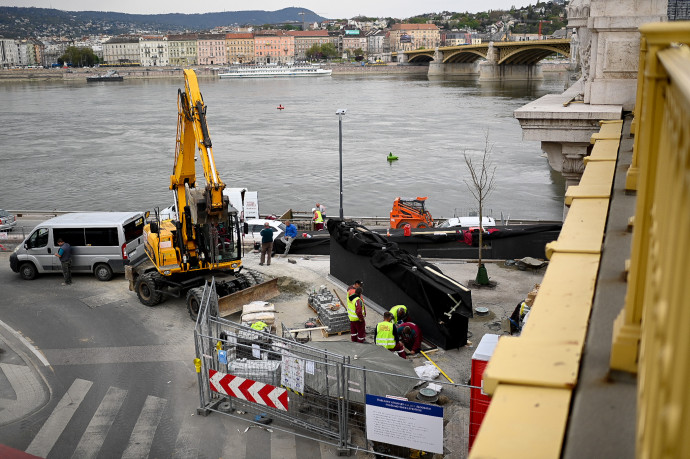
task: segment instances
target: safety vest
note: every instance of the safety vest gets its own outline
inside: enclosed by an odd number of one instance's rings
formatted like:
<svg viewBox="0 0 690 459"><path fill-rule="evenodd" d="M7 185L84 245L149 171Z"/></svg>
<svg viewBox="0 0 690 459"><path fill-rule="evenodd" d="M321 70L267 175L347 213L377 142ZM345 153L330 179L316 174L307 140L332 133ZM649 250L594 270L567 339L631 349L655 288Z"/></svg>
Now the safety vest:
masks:
<svg viewBox="0 0 690 459"><path fill-rule="evenodd" d="M315 211L316 216L314 218L314 222L317 223L322 223L323 221L322 213L318 210Z"/></svg>
<svg viewBox="0 0 690 459"><path fill-rule="evenodd" d="M377 332L375 340L375 344L385 347L387 349L391 349L395 348L396 344L393 331L393 324L387 321L383 321L378 324L376 328Z"/></svg>
<svg viewBox="0 0 690 459"><path fill-rule="evenodd" d="M251 325L251 328L257 331L262 331L269 326L265 323L261 321L257 321Z"/></svg>
<svg viewBox="0 0 690 459"><path fill-rule="evenodd" d="M350 321L358 321L360 320L356 313L356 303L357 299L361 299L361 297L355 297L352 301L348 295L347 305L348 315ZM364 304L362 299L362 313L363 317L366 317L366 312Z"/></svg>
<svg viewBox="0 0 690 459"><path fill-rule="evenodd" d="M407 314L407 310L406 306L402 305L397 305L392 308L391 308L390 312L392 313L394 318L394 322L398 322L399 319L400 319ZM399 312L402 312L399 317Z"/></svg>

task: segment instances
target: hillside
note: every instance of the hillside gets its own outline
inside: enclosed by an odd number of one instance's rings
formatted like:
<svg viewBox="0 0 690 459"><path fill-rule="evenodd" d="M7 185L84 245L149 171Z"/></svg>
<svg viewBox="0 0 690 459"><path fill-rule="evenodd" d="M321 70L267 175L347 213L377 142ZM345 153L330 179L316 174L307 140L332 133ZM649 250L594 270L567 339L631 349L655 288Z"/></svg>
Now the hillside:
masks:
<svg viewBox="0 0 690 459"><path fill-rule="evenodd" d="M84 11L76 12L42 8L0 7L0 36L7 38L17 38L36 37L49 35L73 37L95 34L109 34L113 35L140 32L155 32L159 33L209 30L218 26L280 24L288 22L301 24L303 19L298 13L303 12L305 22L322 22L324 18L307 9L291 7L275 11L232 11L198 14L169 14L143 15L97 11Z"/></svg>

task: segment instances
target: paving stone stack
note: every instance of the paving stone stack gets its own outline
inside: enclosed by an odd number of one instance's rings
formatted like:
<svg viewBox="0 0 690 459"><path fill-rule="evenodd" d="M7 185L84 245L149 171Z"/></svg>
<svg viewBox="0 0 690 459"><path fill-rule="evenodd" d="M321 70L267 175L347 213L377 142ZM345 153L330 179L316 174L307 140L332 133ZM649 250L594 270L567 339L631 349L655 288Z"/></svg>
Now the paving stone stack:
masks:
<svg viewBox="0 0 690 459"><path fill-rule="evenodd" d="M311 293L308 300L311 307L317 312L319 320L323 326L328 327L326 333L338 333L350 330L349 320L346 307L338 300L328 288L322 285L319 289Z"/></svg>

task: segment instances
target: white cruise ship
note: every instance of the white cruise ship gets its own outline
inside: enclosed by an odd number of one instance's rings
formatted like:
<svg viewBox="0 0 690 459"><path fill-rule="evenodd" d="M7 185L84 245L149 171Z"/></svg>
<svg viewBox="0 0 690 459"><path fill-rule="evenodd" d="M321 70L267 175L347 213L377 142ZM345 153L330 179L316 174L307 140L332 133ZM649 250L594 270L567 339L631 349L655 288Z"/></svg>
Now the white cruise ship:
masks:
<svg viewBox="0 0 690 459"><path fill-rule="evenodd" d="M218 74L220 78L267 78L290 77L306 77L331 76L332 70L328 69L323 69L316 65L295 65L277 66L267 65L263 66L259 65L255 66L250 65L246 66L229 67L226 72Z"/></svg>

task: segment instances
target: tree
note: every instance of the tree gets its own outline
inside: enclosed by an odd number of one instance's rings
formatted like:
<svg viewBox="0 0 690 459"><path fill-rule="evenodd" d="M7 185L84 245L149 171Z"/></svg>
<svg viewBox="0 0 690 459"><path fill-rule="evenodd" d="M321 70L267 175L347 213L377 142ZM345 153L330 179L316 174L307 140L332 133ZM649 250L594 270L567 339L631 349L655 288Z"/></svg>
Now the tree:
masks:
<svg viewBox="0 0 690 459"><path fill-rule="evenodd" d="M476 279L476 283L480 285L488 285L489 281L482 259L483 234L484 230L483 225L483 206L488 196L493 190L496 167L492 164L491 154L493 149L493 145L490 141L489 131L487 130L485 134L485 141L483 153L480 162L475 161L465 150L463 153L465 162L470 174L471 180L464 180L470 192L477 202L479 214L479 239L478 262L478 273Z"/></svg>
<svg viewBox="0 0 690 459"><path fill-rule="evenodd" d="M321 46L321 53L327 58L333 58L337 56L337 51L335 45L332 43L326 43L322 45Z"/></svg>
<svg viewBox="0 0 690 459"><path fill-rule="evenodd" d="M61 66L65 63L71 64L75 67L93 66L95 64L99 63L99 59L95 54L91 48L80 48L71 46L66 49L64 54L58 58L58 62Z"/></svg>

